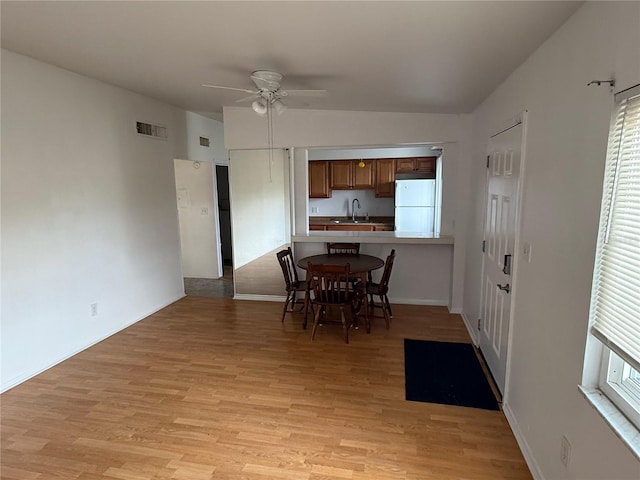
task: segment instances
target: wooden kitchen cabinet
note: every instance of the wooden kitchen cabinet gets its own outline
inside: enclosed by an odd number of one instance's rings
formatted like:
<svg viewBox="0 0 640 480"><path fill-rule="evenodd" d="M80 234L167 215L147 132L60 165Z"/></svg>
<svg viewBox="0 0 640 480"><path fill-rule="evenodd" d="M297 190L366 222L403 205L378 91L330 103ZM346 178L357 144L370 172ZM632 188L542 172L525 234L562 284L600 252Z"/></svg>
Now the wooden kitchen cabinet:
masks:
<svg viewBox="0 0 640 480"><path fill-rule="evenodd" d="M352 189L353 181L353 162L350 160L337 160L330 162L330 188L339 190Z"/></svg>
<svg viewBox="0 0 640 480"><path fill-rule="evenodd" d="M375 231L394 231L394 225L375 225L373 229Z"/></svg>
<svg viewBox="0 0 640 480"><path fill-rule="evenodd" d="M395 191L395 171L396 173L395 159L377 159L374 161L375 167L375 196L379 198L393 198Z"/></svg>
<svg viewBox="0 0 640 480"><path fill-rule="evenodd" d="M436 163L437 157L433 156L433 157L400 158L395 161L396 166L395 173L429 173L435 176L436 170Z"/></svg>
<svg viewBox="0 0 640 480"><path fill-rule="evenodd" d="M375 161L371 160L363 160L365 166L361 167L359 166L360 160L353 160L353 167L354 171L353 178L353 189L374 189L374 175L375 171L374 169Z"/></svg>
<svg viewBox="0 0 640 480"><path fill-rule="evenodd" d="M326 228L326 226L322 225L309 225L309 230L312 231L324 231Z"/></svg>
<svg viewBox="0 0 640 480"><path fill-rule="evenodd" d="M437 157L433 156L434 157L419 157L415 159L416 168L415 172L432 173L435 175L436 171L436 163Z"/></svg>
<svg viewBox="0 0 640 480"><path fill-rule="evenodd" d="M311 161L308 166L309 172L309 198L331 198L331 191L329 187L329 161Z"/></svg>
<svg viewBox="0 0 640 480"><path fill-rule="evenodd" d="M365 167L358 167L360 160L336 160L330 162L330 189L335 190L374 189L374 162L370 160L365 161Z"/></svg>

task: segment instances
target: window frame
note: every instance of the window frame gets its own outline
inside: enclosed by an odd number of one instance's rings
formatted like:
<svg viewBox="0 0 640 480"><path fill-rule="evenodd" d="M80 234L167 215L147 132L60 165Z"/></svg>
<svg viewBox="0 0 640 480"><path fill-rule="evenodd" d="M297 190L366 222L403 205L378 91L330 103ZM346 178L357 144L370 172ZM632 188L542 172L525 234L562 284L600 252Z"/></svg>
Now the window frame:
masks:
<svg viewBox="0 0 640 480"><path fill-rule="evenodd" d="M619 131L620 114L627 115L628 109L623 104L626 100L635 99L630 107L631 111L638 108L637 103L640 99L640 85L636 85L615 95L607 146L607 156L605 168L605 176L602 194L602 205L598 222L598 241L594 265L594 273L591 290L589 328L585 353L582 383L579 388L589 403L593 406L636 457L640 460L640 370L634 356L621 346L628 343L628 337L617 337L623 340L619 344L593 325L603 317L596 317L596 307L602 300L611 297L600 297L602 284L599 276L601 271L612 267L611 260L602 262L607 253L603 241L607 241L611 224L611 215L616 209L617 202L622 202L622 212L627 199L615 197L620 172L629 167L626 162L621 166L620 161L624 158L631 158L631 165L635 165L636 151L637 119L631 128L633 143L615 144L615 139L618 133L621 143L626 136L626 119ZM625 177L625 182L636 178L632 172L630 177ZM631 145L631 150L621 149L621 145ZM632 219L637 213L635 205L632 209ZM632 329L629 334L637 335L638 329ZM604 284L607 289L616 283ZM636 344L631 342L631 352ZM611 151L617 152L611 156ZM608 176L613 174L613 180ZM629 278L637 279L635 275ZM634 156L626 157L630 153Z"/></svg>
<svg viewBox="0 0 640 480"><path fill-rule="evenodd" d="M636 428L640 429L640 384L630 378L630 371L635 371L632 366L609 348L604 347L602 352L600 372L598 386L602 392L627 418Z"/></svg>

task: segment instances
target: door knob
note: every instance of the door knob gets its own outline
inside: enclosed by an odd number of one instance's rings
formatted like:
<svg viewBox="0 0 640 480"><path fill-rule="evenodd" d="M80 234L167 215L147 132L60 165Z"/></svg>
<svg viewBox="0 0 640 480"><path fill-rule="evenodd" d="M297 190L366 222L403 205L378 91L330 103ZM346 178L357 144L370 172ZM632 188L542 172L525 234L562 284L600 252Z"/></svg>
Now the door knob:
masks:
<svg viewBox="0 0 640 480"><path fill-rule="evenodd" d="M497 287L501 290L507 292L505 293L509 293L510 291L510 285L508 284L505 285L497 284Z"/></svg>

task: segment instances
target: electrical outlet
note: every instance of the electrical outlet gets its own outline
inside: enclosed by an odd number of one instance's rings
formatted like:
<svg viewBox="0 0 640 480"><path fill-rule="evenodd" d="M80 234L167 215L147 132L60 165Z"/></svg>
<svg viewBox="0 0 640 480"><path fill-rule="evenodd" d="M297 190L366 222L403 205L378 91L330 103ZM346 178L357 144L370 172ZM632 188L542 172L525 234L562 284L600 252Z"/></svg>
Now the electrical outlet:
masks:
<svg viewBox="0 0 640 480"><path fill-rule="evenodd" d="M201 215L205 215L203 216L209 215L209 211L208 207L201 207Z"/></svg>
<svg viewBox="0 0 640 480"><path fill-rule="evenodd" d="M561 447L561 461L566 468L569 464L571 451L571 446L569 442L565 436L562 436Z"/></svg>
<svg viewBox="0 0 640 480"><path fill-rule="evenodd" d="M96 303L92 303L90 306L90 307L91 316L97 316L98 314L98 304Z"/></svg>
<svg viewBox="0 0 640 480"><path fill-rule="evenodd" d="M311 207L311 213L317 214L318 212L318 207Z"/></svg>

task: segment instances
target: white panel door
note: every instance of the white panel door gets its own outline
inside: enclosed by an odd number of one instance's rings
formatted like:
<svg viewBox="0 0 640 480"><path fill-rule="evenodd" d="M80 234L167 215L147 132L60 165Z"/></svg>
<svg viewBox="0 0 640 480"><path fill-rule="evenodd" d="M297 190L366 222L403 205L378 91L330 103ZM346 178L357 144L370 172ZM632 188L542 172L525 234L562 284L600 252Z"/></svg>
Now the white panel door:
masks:
<svg viewBox="0 0 640 480"><path fill-rule="evenodd" d="M489 139L488 153L488 180L487 201L485 209L485 220L482 291L482 300L479 345L484 357L500 391L504 393L508 352L508 336L511 317L511 301L514 279L513 275L516 228L516 214L518 203L518 189L521 160L521 152L523 128L521 123Z"/></svg>

